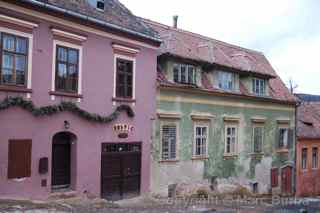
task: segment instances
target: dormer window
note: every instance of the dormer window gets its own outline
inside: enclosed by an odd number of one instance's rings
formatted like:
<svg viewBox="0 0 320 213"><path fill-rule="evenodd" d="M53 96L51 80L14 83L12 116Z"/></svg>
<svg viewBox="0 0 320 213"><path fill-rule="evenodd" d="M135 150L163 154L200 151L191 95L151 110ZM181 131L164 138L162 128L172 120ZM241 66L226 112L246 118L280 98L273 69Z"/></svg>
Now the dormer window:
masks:
<svg viewBox="0 0 320 213"><path fill-rule="evenodd" d="M96 8L99 10L104 11L105 7L105 1L103 0L98 0L97 3Z"/></svg>
<svg viewBox="0 0 320 213"><path fill-rule="evenodd" d="M234 90L235 88L235 74L230 72L219 71L218 74L218 79L219 83L218 85L220 89L225 90Z"/></svg>
<svg viewBox="0 0 320 213"><path fill-rule="evenodd" d="M252 81L252 90L255 95L261 96L265 96L265 80L263 79L254 78Z"/></svg>
<svg viewBox="0 0 320 213"><path fill-rule="evenodd" d="M173 76L174 82L184 84L196 84L196 71L195 67L191 65L181 64L175 64L173 68Z"/></svg>

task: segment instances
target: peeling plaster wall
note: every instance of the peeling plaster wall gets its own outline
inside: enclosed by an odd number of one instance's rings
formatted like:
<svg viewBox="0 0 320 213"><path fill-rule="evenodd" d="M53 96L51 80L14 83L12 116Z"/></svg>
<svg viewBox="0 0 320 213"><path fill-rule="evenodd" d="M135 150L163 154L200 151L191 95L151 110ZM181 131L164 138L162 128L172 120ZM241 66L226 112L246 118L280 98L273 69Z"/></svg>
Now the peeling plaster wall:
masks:
<svg viewBox="0 0 320 213"><path fill-rule="evenodd" d="M259 182L259 193L271 193L270 178L270 171L274 166L279 168L294 161L294 147L287 153L279 153L275 151L276 132L278 125L277 119L290 119L290 127L294 129L295 121L295 114L294 107L283 105L223 97L219 97L181 92L170 91L161 89L157 107L158 111L164 111L181 113L182 118L178 120L179 136L180 140L178 142L179 161L168 163L160 162L160 120L155 121L152 159L152 191L156 193L163 193L168 191L168 184L190 181L196 181L202 178L210 181L211 177L217 177L220 190L227 190L228 186L241 184L251 190L253 182ZM208 151L209 159L200 161L192 161L193 123L190 114L196 111L216 116L210 121ZM238 157L225 159L224 154L225 145L224 140L224 131L225 125L224 116L229 116L240 117L239 122ZM266 119L264 127L263 156L257 156L252 154L253 147L252 138L252 117L262 117Z"/></svg>

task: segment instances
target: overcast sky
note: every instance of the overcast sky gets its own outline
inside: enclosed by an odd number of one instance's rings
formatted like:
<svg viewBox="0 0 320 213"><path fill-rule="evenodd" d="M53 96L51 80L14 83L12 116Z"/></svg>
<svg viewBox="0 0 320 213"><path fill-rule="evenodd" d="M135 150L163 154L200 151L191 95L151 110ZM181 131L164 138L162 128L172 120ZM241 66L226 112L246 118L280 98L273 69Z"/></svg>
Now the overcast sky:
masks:
<svg viewBox="0 0 320 213"><path fill-rule="evenodd" d="M188 0L163 0L159 1L147 0L119 0L124 4L136 15L157 21L165 24L172 25L172 15L179 15L179 28L195 32L220 40L263 52L286 84L288 84L290 77L298 86L297 92L309 93L320 95L320 0L314 0L203 0L194 1Z"/></svg>

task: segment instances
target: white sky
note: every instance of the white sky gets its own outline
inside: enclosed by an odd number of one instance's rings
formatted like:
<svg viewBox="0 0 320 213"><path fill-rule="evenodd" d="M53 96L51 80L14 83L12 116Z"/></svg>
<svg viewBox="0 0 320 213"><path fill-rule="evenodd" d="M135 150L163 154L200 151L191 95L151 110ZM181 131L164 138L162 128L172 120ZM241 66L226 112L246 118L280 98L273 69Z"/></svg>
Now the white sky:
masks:
<svg viewBox="0 0 320 213"><path fill-rule="evenodd" d="M290 78L299 86L295 92L311 93L320 95L320 0L314 0L203 0L194 1L188 0L162 0L158 1L150 0L119 0L124 4L136 15L140 16L172 26L172 15L179 15L179 20L178 27L182 29L188 30L227 42L263 52L270 61L272 65L285 83L288 84Z"/></svg>

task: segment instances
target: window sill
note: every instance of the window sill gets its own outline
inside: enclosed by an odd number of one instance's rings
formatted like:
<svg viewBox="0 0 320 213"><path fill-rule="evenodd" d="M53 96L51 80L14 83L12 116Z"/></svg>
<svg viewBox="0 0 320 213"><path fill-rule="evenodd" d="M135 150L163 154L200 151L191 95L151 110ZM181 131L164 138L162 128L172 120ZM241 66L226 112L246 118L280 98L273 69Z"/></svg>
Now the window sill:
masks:
<svg viewBox="0 0 320 213"><path fill-rule="evenodd" d="M170 163L175 164L173 163L177 163L180 161L178 159L174 159L172 160L160 160L159 163Z"/></svg>
<svg viewBox="0 0 320 213"><path fill-rule="evenodd" d="M289 149L285 148L280 149L276 150L277 153L289 153Z"/></svg>
<svg viewBox="0 0 320 213"><path fill-rule="evenodd" d="M224 154L224 156L223 156L225 160L234 159L238 157L238 155L236 154Z"/></svg>
<svg viewBox="0 0 320 213"><path fill-rule="evenodd" d="M113 97L112 100L114 102L121 102L130 103L134 103L137 101L135 99L127 98L121 98Z"/></svg>
<svg viewBox="0 0 320 213"><path fill-rule="evenodd" d="M50 95L59 96L73 98L83 98L83 95L81 95L74 93L61 92L57 91L50 91L49 93Z"/></svg>
<svg viewBox="0 0 320 213"><path fill-rule="evenodd" d="M26 87L20 86L14 86L0 85L0 91L8 92L23 93L32 93L32 89L27 89Z"/></svg>
<svg viewBox="0 0 320 213"><path fill-rule="evenodd" d="M193 156L192 159L194 161L204 161L209 159L209 157L207 156Z"/></svg>
<svg viewBox="0 0 320 213"><path fill-rule="evenodd" d="M252 156L262 156L265 154L262 152L254 152L249 154Z"/></svg>

